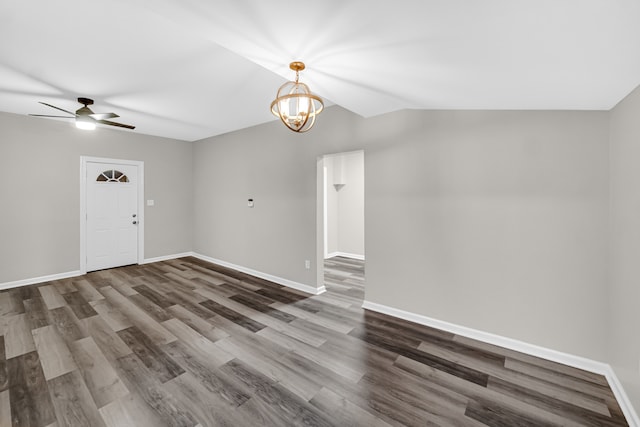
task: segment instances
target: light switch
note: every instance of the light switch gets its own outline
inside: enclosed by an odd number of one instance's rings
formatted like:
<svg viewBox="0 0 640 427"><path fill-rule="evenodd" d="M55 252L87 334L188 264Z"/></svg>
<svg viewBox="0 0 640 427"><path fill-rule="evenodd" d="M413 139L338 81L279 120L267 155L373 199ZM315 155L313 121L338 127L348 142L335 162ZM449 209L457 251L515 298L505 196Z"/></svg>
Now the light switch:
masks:
<svg viewBox="0 0 640 427"><path fill-rule="evenodd" d="M246 205L250 208L253 208L254 206L254 200L252 199L248 199L248 205Z"/></svg>
<svg viewBox="0 0 640 427"><path fill-rule="evenodd" d="M151 199L149 200L147 200L147 206L153 206L155 205L155 201Z"/></svg>

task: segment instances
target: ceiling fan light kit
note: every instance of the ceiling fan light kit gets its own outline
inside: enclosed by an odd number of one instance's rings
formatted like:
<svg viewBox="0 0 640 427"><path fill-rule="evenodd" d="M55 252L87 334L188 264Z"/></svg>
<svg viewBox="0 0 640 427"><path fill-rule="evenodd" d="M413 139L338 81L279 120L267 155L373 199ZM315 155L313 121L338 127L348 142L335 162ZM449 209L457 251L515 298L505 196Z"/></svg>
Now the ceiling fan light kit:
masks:
<svg viewBox="0 0 640 427"><path fill-rule="evenodd" d="M77 117L75 120L75 125L78 129L87 130L93 130L96 128L96 124L85 117Z"/></svg>
<svg viewBox="0 0 640 427"><path fill-rule="evenodd" d="M299 72L305 69L305 63L296 61L289 64L291 69L296 72L295 81L288 81L279 88L276 98L271 104L271 112L276 116L292 131L301 133L310 130L313 126L317 116L323 111L324 105L323 100L318 96L312 93L307 85L299 82Z"/></svg>
<svg viewBox="0 0 640 427"><path fill-rule="evenodd" d="M96 123L130 129L135 129L135 126L128 125L107 120L106 119L116 118L120 116L114 113L95 113L87 106L93 105L94 101L88 98L80 97L76 100L84 106L75 111L75 113L55 106L44 102L40 102L41 104L59 110L72 116L61 116L47 115L31 114L29 115L39 117L60 118L75 119L75 125L78 129L89 130L94 130L96 127Z"/></svg>

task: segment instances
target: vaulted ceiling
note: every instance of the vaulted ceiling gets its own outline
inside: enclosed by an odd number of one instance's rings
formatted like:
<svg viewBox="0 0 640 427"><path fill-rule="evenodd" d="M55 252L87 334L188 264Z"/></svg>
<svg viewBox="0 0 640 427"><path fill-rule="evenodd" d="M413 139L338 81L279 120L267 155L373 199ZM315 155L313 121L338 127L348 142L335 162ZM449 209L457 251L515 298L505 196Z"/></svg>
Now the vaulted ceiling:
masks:
<svg viewBox="0 0 640 427"><path fill-rule="evenodd" d="M640 0L397 0L391 1L337 0L300 1L264 0L112 0L106 3L83 0L0 1L0 111L22 114L56 114L38 100L73 111L81 106L74 101L79 95L95 99L94 112L118 112L120 121L136 125L134 132L192 141L275 120L268 108L280 85L295 76L287 64L300 59L308 65L300 78L329 105L337 104L365 118L401 109L550 109L609 110L640 83Z"/></svg>

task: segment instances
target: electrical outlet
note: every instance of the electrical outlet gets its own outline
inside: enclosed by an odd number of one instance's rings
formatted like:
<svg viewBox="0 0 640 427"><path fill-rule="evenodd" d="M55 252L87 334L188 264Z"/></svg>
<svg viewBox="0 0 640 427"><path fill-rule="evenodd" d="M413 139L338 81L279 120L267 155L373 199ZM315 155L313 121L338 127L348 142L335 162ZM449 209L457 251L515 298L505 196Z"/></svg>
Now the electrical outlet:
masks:
<svg viewBox="0 0 640 427"><path fill-rule="evenodd" d="M311 268L311 264L310 260L305 260L305 267L306 269L310 269Z"/></svg>

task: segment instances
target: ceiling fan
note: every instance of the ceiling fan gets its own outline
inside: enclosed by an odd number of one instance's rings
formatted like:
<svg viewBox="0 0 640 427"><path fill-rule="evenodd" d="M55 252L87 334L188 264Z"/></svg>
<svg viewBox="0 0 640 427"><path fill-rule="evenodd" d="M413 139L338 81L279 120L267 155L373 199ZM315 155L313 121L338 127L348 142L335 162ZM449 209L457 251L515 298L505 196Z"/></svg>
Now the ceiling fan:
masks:
<svg viewBox="0 0 640 427"><path fill-rule="evenodd" d="M30 116L43 117L76 119L74 120L77 128L90 130L95 129L97 123L107 125L120 127L130 129L135 129L135 126L128 125L107 120L110 119L120 117L114 113L95 113L87 106L95 104L93 100L88 98L80 97L76 100L84 106L75 111L75 113L44 102L39 102L39 103L66 113L71 115L73 117L65 116L46 115L34 114L30 114Z"/></svg>

